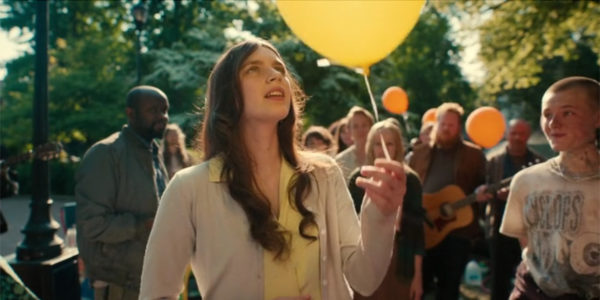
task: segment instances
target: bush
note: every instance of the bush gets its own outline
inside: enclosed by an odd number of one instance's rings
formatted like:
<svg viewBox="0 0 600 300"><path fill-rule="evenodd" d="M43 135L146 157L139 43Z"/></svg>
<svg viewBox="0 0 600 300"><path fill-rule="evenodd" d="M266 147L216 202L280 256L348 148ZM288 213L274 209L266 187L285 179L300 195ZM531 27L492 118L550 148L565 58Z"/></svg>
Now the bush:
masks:
<svg viewBox="0 0 600 300"><path fill-rule="evenodd" d="M50 173L50 195L74 195L75 179L75 173L78 169L79 163L78 161L63 160L53 160L48 162ZM31 194L33 189L32 186L32 166L31 162L26 164L22 164L17 167L19 187L19 194Z"/></svg>

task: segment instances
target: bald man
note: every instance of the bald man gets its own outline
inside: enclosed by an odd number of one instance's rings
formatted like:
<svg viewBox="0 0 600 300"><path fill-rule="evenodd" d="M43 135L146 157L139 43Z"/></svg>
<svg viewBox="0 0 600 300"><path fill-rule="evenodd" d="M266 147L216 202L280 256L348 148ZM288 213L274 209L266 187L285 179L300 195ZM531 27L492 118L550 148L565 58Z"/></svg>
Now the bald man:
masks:
<svg viewBox="0 0 600 300"><path fill-rule="evenodd" d="M511 279L517 266L521 260L521 250L518 240L498 233L508 194L508 189L504 188L489 197L486 209L486 221L487 229L486 236L488 237L491 257L492 292L491 300L507 299L512 289ZM507 145L503 151L490 157L487 166L487 184L493 184L499 182L503 179L512 176L525 167L545 161L543 157L526 146L531 133L531 127L526 121L519 119L514 119L509 122L509 128L506 134Z"/></svg>
<svg viewBox="0 0 600 300"><path fill-rule="evenodd" d="M150 86L137 86L127 94L125 111L129 122L121 130L98 142L89 149L82 160L76 176L75 196L77 204L76 214L77 240L79 250L86 267L86 275L90 280L94 288L95 299L138 299L139 286L145 248L157 209L159 200L167 182L167 171L158 152L158 144L154 140L162 137L168 122L168 113L169 103L167 97L160 89Z"/></svg>

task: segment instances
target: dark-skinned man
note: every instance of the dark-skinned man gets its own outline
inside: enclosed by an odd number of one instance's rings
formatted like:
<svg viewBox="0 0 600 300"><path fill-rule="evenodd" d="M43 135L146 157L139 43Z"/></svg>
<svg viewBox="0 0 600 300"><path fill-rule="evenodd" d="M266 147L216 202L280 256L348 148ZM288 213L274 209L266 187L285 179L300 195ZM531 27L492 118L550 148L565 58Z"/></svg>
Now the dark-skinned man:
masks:
<svg viewBox="0 0 600 300"><path fill-rule="evenodd" d="M86 152L76 176L76 184L75 195L77 204L76 217L78 247L85 266L86 274L93 286L96 299L138 299L139 286L145 249L160 197L167 184L167 173L158 151L159 147L154 139L161 138L168 122L168 112L169 104L167 96L160 89L150 86L139 86L130 90L126 98L126 113L128 122L121 130L98 142Z"/></svg>

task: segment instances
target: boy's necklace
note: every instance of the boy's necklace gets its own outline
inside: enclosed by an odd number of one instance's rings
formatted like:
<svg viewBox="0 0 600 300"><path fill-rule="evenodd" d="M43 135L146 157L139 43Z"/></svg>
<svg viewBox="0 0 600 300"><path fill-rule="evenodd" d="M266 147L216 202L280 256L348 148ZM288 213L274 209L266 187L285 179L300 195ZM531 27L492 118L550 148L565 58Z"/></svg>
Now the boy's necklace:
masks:
<svg viewBox="0 0 600 300"><path fill-rule="evenodd" d="M562 177L571 181L577 182L591 180L596 179L600 179L600 170L594 170L590 172L586 172L581 174L574 173L567 170L559 163L557 159L553 159L551 162L552 169Z"/></svg>

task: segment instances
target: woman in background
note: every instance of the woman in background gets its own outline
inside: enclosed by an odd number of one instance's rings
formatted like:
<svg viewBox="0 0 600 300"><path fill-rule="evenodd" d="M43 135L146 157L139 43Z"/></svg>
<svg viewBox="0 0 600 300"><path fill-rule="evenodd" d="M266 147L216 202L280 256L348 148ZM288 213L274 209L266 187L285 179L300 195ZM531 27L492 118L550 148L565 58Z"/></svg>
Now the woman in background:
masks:
<svg viewBox="0 0 600 300"><path fill-rule="evenodd" d="M374 119L371 113L367 110L358 106L353 106L349 111L346 118L348 121L348 126L349 132L354 144L342 152L336 155L335 159L342 170L345 179L348 180L349 176L355 168L365 165L366 161L366 147L365 147L367 135L374 122Z"/></svg>
<svg viewBox="0 0 600 300"><path fill-rule="evenodd" d="M336 154L340 153L349 147L353 145L353 141L348 128L348 119L345 117L336 121L329 126L329 130L333 137L336 142L337 147Z"/></svg>
<svg viewBox="0 0 600 300"><path fill-rule="evenodd" d="M382 300L399 299L405 299L416 300L420 299L423 293L422 280L422 260L424 252L424 235L423 222L422 193L421 184L417 174L405 164L404 166L406 177L406 191L403 202L401 223L397 230L393 257L385 278L382 283L372 296L366 297L355 294L354 299L378 299ZM368 134L366 146L367 164L372 164L375 159L385 157L381 141L382 136L390 156L395 161L403 162L404 150L401 131L395 119L387 119L373 125ZM349 187L357 212L360 212L365 192L355 184L359 174L359 168L351 176Z"/></svg>
<svg viewBox="0 0 600 300"><path fill-rule="evenodd" d="M168 124L163 136L162 150L165 166L168 172L169 178L172 178L176 172L191 165L192 163L185 146L185 135L177 124L172 123Z"/></svg>

